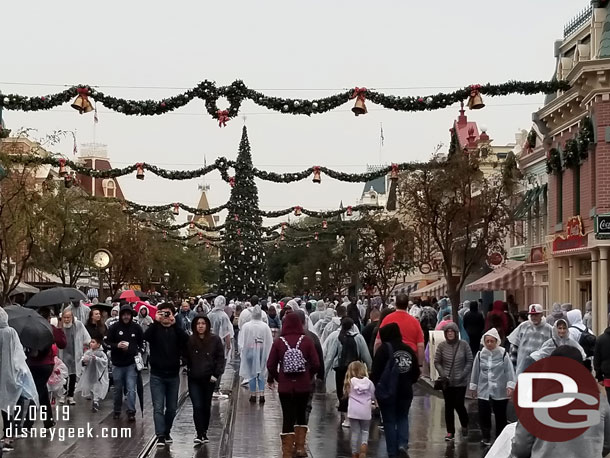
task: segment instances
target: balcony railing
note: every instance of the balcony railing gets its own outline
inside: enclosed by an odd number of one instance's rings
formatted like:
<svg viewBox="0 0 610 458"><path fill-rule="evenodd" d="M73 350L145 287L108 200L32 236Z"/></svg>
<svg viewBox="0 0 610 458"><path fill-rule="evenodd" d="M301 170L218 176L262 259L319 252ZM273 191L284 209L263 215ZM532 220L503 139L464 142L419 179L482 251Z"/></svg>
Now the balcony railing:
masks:
<svg viewBox="0 0 610 458"><path fill-rule="evenodd" d="M584 24L591 19L593 12L593 7L594 6L590 5L582 11L576 16L567 23L564 27L564 39L566 38L576 31Z"/></svg>
<svg viewBox="0 0 610 458"><path fill-rule="evenodd" d="M509 248L508 253L508 258L517 258L526 256L526 255L528 251L526 247L527 246L523 245Z"/></svg>

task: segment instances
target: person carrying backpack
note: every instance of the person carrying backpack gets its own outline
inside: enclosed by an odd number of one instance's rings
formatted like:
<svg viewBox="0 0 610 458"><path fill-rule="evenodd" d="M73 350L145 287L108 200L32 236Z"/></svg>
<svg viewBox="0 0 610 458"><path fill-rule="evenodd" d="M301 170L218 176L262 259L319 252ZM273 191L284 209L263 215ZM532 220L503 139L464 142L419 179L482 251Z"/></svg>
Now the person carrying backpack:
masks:
<svg viewBox="0 0 610 458"><path fill-rule="evenodd" d="M276 381L278 382L278 392L282 409L283 423L281 436L282 446L282 457L287 458L298 457L307 457L306 440L308 429L306 425L306 409L313 378L319 369L320 362L313 342L305 333L300 319L296 313L288 313L284 318L280 337L274 341L267 362L269 389L273 389Z"/></svg>
<svg viewBox="0 0 610 458"><path fill-rule="evenodd" d="M349 366L344 382L344 395L348 400L348 417L350 422L351 432L351 436L352 458L366 458L368 446L369 429L372 416L371 405L375 398L375 388L368 376L367 368L361 361L353 361Z"/></svg>
<svg viewBox="0 0 610 458"><path fill-rule="evenodd" d="M375 353L372 365L371 378L376 390L375 395L384 423L384 431L387 450L389 458L396 458L400 456L408 456L409 430L409 412L413 396L413 390L412 385L417 382L420 375L420 371L416 354L411 347L403 342L399 326L395 323L390 323L380 329L379 333L382 344Z"/></svg>
<svg viewBox="0 0 610 458"><path fill-rule="evenodd" d="M347 411L348 403L343 392L344 382L348 367L353 361L362 361L369 369L372 364L371 357L366 342L363 337L358 331L353 329L354 323L352 319L346 317L342 319L340 329L332 332L323 344L324 364L327 379L331 369L335 370L336 391L339 402L338 410L341 414L342 427L349 427L349 422L347 419Z"/></svg>
<svg viewBox="0 0 610 458"><path fill-rule="evenodd" d="M596 338L592 331L582 322L582 313L580 309L574 309L567 312L567 317L569 325L569 329L570 337L580 345L586 354L585 366L590 370L591 368L591 359L595 350Z"/></svg>

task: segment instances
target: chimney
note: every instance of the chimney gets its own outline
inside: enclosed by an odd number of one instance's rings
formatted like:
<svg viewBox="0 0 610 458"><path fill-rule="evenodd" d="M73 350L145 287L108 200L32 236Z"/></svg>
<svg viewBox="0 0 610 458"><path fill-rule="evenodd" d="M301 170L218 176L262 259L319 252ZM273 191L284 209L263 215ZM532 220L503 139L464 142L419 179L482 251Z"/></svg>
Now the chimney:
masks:
<svg viewBox="0 0 610 458"><path fill-rule="evenodd" d="M462 100L461 105L461 107L459 111L460 114L458 118L458 126L463 126L467 124L467 116L465 115L464 104Z"/></svg>

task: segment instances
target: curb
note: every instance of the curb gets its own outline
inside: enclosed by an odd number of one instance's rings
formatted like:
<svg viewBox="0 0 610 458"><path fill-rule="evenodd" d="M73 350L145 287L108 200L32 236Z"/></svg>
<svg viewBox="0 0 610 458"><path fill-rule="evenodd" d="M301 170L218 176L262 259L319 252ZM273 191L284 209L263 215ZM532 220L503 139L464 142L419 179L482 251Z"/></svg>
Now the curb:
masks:
<svg viewBox="0 0 610 458"><path fill-rule="evenodd" d="M218 454L218 458L228 458L232 457L234 428L234 418L237 411L239 391L239 360L232 362L234 372L231 387L231 393L230 398L231 406L230 406L221 438L219 450Z"/></svg>

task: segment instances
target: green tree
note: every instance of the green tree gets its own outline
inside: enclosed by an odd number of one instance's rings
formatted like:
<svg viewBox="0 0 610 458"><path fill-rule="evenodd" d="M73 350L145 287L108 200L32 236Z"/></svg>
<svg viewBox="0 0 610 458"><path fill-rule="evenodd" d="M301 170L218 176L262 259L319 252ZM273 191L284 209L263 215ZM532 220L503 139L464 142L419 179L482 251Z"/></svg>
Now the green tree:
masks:
<svg viewBox="0 0 610 458"><path fill-rule="evenodd" d="M255 294L261 295L267 292L266 277L266 263L262 237L262 218L259 212L258 193L254 178L251 154L246 127L244 126L235 168L235 182L228 205L228 213L225 224L224 241L221 252L221 271L219 292L231 298L242 298Z"/></svg>

